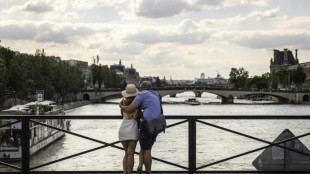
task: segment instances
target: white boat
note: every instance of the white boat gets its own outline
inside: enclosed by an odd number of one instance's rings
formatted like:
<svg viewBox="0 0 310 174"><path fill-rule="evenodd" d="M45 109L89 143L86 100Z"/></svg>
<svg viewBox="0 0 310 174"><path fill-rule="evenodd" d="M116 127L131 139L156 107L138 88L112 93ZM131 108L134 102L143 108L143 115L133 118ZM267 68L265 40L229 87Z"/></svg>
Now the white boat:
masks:
<svg viewBox="0 0 310 174"><path fill-rule="evenodd" d="M200 105L200 103L197 99L193 98L190 98L186 100L185 101L186 104L195 105Z"/></svg>
<svg viewBox="0 0 310 174"><path fill-rule="evenodd" d="M0 161L9 162L20 161L22 157L21 136L21 128L22 123L18 122L5 127L0 128ZM44 148L65 135L66 134L62 131L57 130L31 122L30 125L30 155L32 155ZM38 119L40 118L32 120L51 126L61 129L65 129L65 119ZM0 125L8 124L17 121L12 119L0 119ZM28 113L26 111L19 109L23 108L27 109L27 107L19 107L16 114L24 113ZM14 110L11 108L6 112L11 112Z"/></svg>

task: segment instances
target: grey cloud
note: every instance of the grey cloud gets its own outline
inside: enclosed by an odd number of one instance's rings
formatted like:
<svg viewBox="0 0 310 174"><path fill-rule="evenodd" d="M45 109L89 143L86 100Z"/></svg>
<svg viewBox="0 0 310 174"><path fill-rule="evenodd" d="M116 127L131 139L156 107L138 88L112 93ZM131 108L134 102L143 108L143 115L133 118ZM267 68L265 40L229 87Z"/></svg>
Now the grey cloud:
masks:
<svg viewBox="0 0 310 174"><path fill-rule="evenodd" d="M182 33L187 33L195 30L199 28L198 27L197 23L190 19L186 19L180 24L179 28Z"/></svg>
<svg viewBox="0 0 310 174"><path fill-rule="evenodd" d="M141 3L135 4L136 6L135 12L137 16L141 16L151 18L159 18L173 16L182 12L189 8L190 8L189 4L183 1L177 0L155 0L157 1L151 0L143 0L139 2Z"/></svg>
<svg viewBox="0 0 310 174"><path fill-rule="evenodd" d="M276 35L271 35L257 34L251 37L240 37L238 40L232 41L242 46L246 47L262 49L263 48L269 49L273 49L278 47L293 46L296 48L305 49L310 49L310 45L308 44L310 41L310 35L306 33L302 34L298 34Z"/></svg>
<svg viewBox="0 0 310 174"><path fill-rule="evenodd" d="M0 37L5 39L20 40L33 40L41 42L49 42L62 43L66 43L70 42L72 38L87 36L93 34L94 32L93 30L86 27L78 27L71 25L67 25L60 27L55 26L55 24L45 23L43 23L39 25L35 25L31 23L26 23L22 24L8 24L4 26L0 26Z"/></svg>
<svg viewBox="0 0 310 174"><path fill-rule="evenodd" d="M24 11L28 11L38 13L42 13L50 11L54 10L53 9L49 4L44 1L32 1L29 3L25 4L25 6L21 9Z"/></svg>
<svg viewBox="0 0 310 174"><path fill-rule="evenodd" d="M221 6L224 0L197 0L196 3L196 5L204 5L217 7Z"/></svg>
<svg viewBox="0 0 310 174"><path fill-rule="evenodd" d="M140 43L147 44L167 43L171 43L190 44L198 44L203 42L207 40L210 36L210 34L201 32L192 33L180 34L166 34L164 35L160 33L157 31L145 31L140 33L129 35L125 38L125 40L132 41Z"/></svg>
<svg viewBox="0 0 310 174"><path fill-rule="evenodd" d="M28 40L29 39L33 39L36 35L38 30L37 29L34 25L28 24L23 26L19 26L13 25L0 26L0 38L7 39L20 40L24 39Z"/></svg>
<svg viewBox="0 0 310 174"><path fill-rule="evenodd" d="M36 37L36 41L43 42L50 42L63 43L67 43L69 42L68 38L65 34L64 32L56 32L52 31L48 31L43 34L40 34L40 35Z"/></svg>
<svg viewBox="0 0 310 174"><path fill-rule="evenodd" d="M123 44L122 46L118 47L114 46L114 47L107 48L107 47L102 48L102 51L106 53L113 53L127 55L137 55L142 53L146 48L146 46L141 44L133 43L129 43L131 44Z"/></svg>
<svg viewBox="0 0 310 174"><path fill-rule="evenodd" d="M250 17L260 19L265 19L272 18L276 17L279 11L279 9L277 8L272 9L267 11L260 11L262 12L256 11L248 15L248 17Z"/></svg>
<svg viewBox="0 0 310 174"><path fill-rule="evenodd" d="M217 9L232 6L236 6L241 5L248 4L248 0L233 0L235 1L229 0L197 0L193 1L187 0L132 0L132 1L134 12L137 16L140 16L148 18L158 18L169 17L180 14L180 13L185 12L196 11L200 11L206 9Z"/></svg>

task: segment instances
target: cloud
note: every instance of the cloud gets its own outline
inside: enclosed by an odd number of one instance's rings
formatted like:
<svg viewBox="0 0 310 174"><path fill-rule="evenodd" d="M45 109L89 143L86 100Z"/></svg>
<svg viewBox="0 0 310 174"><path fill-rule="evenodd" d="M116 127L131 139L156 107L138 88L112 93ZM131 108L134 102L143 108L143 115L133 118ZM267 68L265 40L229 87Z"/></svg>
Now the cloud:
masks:
<svg viewBox="0 0 310 174"><path fill-rule="evenodd" d="M213 19L204 19L199 22L203 24L203 26L216 25L235 25L239 24L243 22L249 21L253 21L253 19L258 20L264 20L273 19L277 17L280 10L278 9L280 8L276 8L272 9L264 11L254 11L244 16L239 15L227 18L217 19L219 20Z"/></svg>
<svg viewBox="0 0 310 174"><path fill-rule="evenodd" d="M68 20L79 19L79 15L75 12L69 12L65 14L64 17Z"/></svg>
<svg viewBox="0 0 310 174"><path fill-rule="evenodd" d="M248 17L249 18L255 18L260 20L263 19L273 18L276 17L279 11L279 8L275 8L267 11L262 12L258 11L255 11L249 14Z"/></svg>
<svg viewBox="0 0 310 174"><path fill-rule="evenodd" d="M86 0L31 0L22 5L17 5L13 6L7 10L3 10L3 12L7 13L14 14L22 12L41 13L47 13L55 11L60 12L64 12L67 10L89 10L94 8L105 7L109 7L126 2L126 0L90 0L92 1ZM71 13L72 14L75 12Z"/></svg>
<svg viewBox="0 0 310 174"><path fill-rule="evenodd" d="M38 32L38 30L36 26L32 24L27 24L27 28L26 29L24 25L14 25L10 24L12 25L3 25L5 26L0 25L0 38L4 39L21 40L26 39L24 40L29 40L34 39L36 35Z"/></svg>
<svg viewBox="0 0 310 174"><path fill-rule="evenodd" d="M137 55L141 54L145 49L146 51L147 46L145 45L140 44L136 43L123 43L119 45L111 45L108 47L103 47L101 50L105 53L121 55ZM96 45L99 46L99 45L100 44ZM102 44L101 45L102 47Z"/></svg>
<svg viewBox="0 0 310 174"><path fill-rule="evenodd" d="M268 2L268 0L258 0L256 1L250 1L250 4L257 6L267 6Z"/></svg>
<svg viewBox="0 0 310 174"><path fill-rule="evenodd" d="M202 32L186 33L182 34L178 33L160 33L159 31L155 30L147 30L134 34L128 34L125 38L125 40L130 41L146 44L151 44L166 43L170 43L189 44L198 44L203 42L207 40L210 36L210 34L206 32Z"/></svg>
<svg viewBox="0 0 310 174"><path fill-rule="evenodd" d="M250 31L248 32L228 32L224 33L221 37L226 40L232 43L235 43L243 47L245 47L257 49L270 49L287 47L291 47L310 50L310 48L309 44L310 40L310 32L300 32L298 33L287 31L285 33L277 31Z"/></svg>
<svg viewBox="0 0 310 174"><path fill-rule="evenodd" d="M181 0L134 0L130 3L134 13L138 16L140 16L150 18L160 18L173 16L187 10L189 8L190 8L189 4Z"/></svg>
<svg viewBox="0 0 310 174"><path fill-rule="evenodd" d="M178 27L181 33L188 33L190 32L197 31L198 27L199 28L198 24L194 21L190 19L186 19L182 21Z"/></svg>
<svg viewBox="0 0 310 174"><path fill-rule="evenodd" d="M252 1L244 0L132 0L130 4L132 11L136 16L148 18L162 18L169 17L181 14L181 13L206 10L210 9L214 10L224 8L238 6L250 5L254 5L261 6L266 5L267 1L265 0Z"/></svg>
<svg viewBox="0 0 310 174"><path fill-rule="evenodd" d="M27 12L40 13L44 13L49 12L54 10L54 8L51 4L51 1L49 0L31 0L29 1L23 5L18 5L14 6L7 10L4 10L5 13L10 13Z"/></svg>
<svg viewBox="0 0 310 174"><path fill-rule="evenodd" d="M73 9L82 10L88 10L94 8L103 7L112 6L118 4L124 3L127 0L90 0L72 0L73 4L72 5Z"/></svg>
<svg viewBox="0 0 310 174"><path fill-rule="evenodd" d="M15 21L3 22L3 20L1 25L0 23L0 37L5 39L20 40L34 40L40 42L47 42L64 43L68 43L74 40L74 38L82 37L86 37L93 34L94 30L90 27L79 25L68 23L59 24L47 22L38 22L36 23L32 21L28 21L20 22Z"/></svg>

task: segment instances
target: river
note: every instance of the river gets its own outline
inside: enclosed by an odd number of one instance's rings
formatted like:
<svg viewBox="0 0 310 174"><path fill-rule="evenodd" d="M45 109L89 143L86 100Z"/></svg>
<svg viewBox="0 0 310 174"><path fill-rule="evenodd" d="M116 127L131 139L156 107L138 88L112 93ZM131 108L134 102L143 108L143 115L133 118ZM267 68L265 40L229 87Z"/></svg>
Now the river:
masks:
<svg viewBox="0 0 310 174"><path fill-rule="evenodd" d="M195 106L183 104L184 100L194 96L190 91L182 94L178 94L176 98L163 97L163 109L165 115L274 115L309 115L310 111L310 105L280 104L275 104L274 102L266 101L257 102L235 99L235 104L220 104L220 100L214 94L204 93L201 98L197 98L201 103L201 105ZM266 144L227 132L199 123L197 123L197 167L261 147L266 145ZM305 133L310 132L310 124L308 120L285 120L278 119L274 120L202 120L217 125L263 139L267 141L273 141L283 130L288 129L297 136ZM118 171L122 170L122 165L123 151L112 147L108 147L41 168L37 170L58 171L56 170L91 171L97 171L101 170L110 171ZM152 151L154 157L158 158L187 167L188 163L188 122L178 126L167 129L165 133L159 135ZM31 167L68 156L83 151L100 146L101 144L80 138L66 133L65 137L31 157ZM114 120L71 120L71 131L76 133L95 138L108 143L118 141L118 131L121 121L120 119ZM92 104L66 111L66 115L114 115L119 118L120 112L118 105L119 99L113 99L104 104ZM206 168L203 170L255 170L251 163L262 151L257 152ZM153 160L153 170L183 170L179 168ZM309 148L310 146L310 138L306 137L299 140ZM168 124L171 124L181 120L167 120ZM138 156L135 155L135 170L138 162ZM137 153L140 147L138 144L136 149Z"/></svg>

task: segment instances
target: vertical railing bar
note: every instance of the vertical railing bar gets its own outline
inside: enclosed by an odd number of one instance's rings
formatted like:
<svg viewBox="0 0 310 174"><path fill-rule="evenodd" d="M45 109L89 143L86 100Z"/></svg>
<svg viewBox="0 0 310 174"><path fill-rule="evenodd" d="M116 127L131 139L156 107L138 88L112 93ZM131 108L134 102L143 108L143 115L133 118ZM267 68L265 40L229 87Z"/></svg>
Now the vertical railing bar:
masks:
<svg viewBox="0 0 310 174"><path fill-rule="evenodd" d="M192 173L196 172L196 118L189 118L188 120L189 122L188 127L189 125L188 131L189 129L189 134L188 132L189 138L188 136L189 142L189 150L188 148L189 154L189 160L188 158L189 166L189 173L194 174Z"/></svg>
<svg viewBox="0 0 310 174"><path fill-rule="evenodd" d="M29 127L30 119L26 117L23 117L22 120L22 173L25 174L29 173L30 172L29 167L30 169L30 152L29 154L30 146L30 140L29 142L30 136L30 131Z"/></svg>

